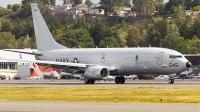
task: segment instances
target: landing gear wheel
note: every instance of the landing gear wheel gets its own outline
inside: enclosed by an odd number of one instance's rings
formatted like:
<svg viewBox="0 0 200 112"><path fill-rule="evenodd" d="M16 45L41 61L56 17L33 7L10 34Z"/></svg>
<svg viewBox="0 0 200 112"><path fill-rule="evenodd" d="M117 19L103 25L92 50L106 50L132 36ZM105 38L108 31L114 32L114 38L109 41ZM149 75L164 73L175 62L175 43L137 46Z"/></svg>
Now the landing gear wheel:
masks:
<svg viewBox="0 0 200 112"><path fill-rule="evenodd" d="M89 84L90 82L90 80L86 78L84 80L85 84Z"/></svg>
<svg viewBox="0 0 200 112"><path fill-rule="evenodd" d="M115 83L118 84L121 82L121 78L120 77L116 77L115 79Z"/></svg>
<svg viewBox="0 0 200 112"><path fill-rule="evenodd" d="M125 78L124 77L120 77L121 80L120 81L121 84L124 84L125 82Z"/></svg>
<svg viewBox="0 0 200 112"><path fill-rule="evenodd" d="M169 84L174 84L174 79L173 78L169 78L168 81Z"/></svg>
<svg viewBox="0 0 200 112"><path fill-rule="evenodd" d="M89 82L90 84L94 84L95 80L90 80Z"/></svg>
<svg viewBox="0 0 200 112"><path fill-rule="evenodd" d="M125 79L122 75L121 77L116 77L115 79L115 83L118 84L124 84L125 83Z"/></svg>
<svg viewBox="0 0 200 112"><path fill-rule="evenodd" d="M174 79L171 79L171 83L174 84Z"/></svg>

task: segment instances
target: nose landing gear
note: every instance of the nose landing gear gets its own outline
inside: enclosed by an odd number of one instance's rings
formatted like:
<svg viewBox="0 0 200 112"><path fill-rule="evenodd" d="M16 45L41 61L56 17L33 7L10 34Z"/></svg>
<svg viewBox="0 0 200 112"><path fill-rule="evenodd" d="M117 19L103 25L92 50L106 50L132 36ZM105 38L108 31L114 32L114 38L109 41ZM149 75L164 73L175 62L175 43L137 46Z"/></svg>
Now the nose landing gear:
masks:
<svg viewBox="0 0 200 112"><path fill-rule="evenodd" d="M171 76L168 80L169 85L170 84L174 84L174 78L172 77Z"/></svg>

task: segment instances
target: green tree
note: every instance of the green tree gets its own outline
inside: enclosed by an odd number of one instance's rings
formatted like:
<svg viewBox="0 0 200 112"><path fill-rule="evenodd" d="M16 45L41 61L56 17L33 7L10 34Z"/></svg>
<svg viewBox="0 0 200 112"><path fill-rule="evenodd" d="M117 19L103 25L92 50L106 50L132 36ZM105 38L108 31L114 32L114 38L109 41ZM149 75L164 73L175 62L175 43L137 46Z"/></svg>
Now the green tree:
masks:
<svg viewBox="0 0 200 112"><path fill-rule="evenodd" d="M63 4L70 3L71 3L71 0L63 0Z"/></svg>
<svg viewBox="0 0 200 112"><path fill-rule="evenodd" d="M181 6L177 6L179 7L175 7L174 14L173 13L173 18L177 19L176 20L176 22L178 26L179 28L182 20L183 21L184 12L183 11L183 7Z"/></svg>
<svg viewBox="0 0 200 112"><path fill-rule="evenodd" d="M195 52L192 52L192 54L196 54L200 52L200 39L198 37L194 36L193 37L191 40L192 45L191 46L197 47L193 49L195 50L191 50ZM196 52L196 50L197 50L197 51Z"/></svg>
<svg viewBox="0 0 200 112"><path fill-rule="evenodd" d="M12 28L11 27L10 21L7 20L3 21L2 19L2 23L1 30L3 32L10 32Z"/></svg>
<svg viewBox="0 0 200 112"><path fill-rule="evenodd" d="M86 30L82 28L78 28L80 29L68 29L65 34L66 35L58 39L58 42L65 46L73 48L74 47L78 48L80 46L82 48L90 48L94 47L94 43L92 38L90 36L89 32Z"/></svg>
<svg viewBox="0 0 200 112"><path fill-rule="evenodd" d="M194 44L193 41L194 40L186 39L185 42L178 44L178 46L176 50L184 54L195 54L199 53L198 50L198 49L195 45L194 47L195 42Z"/></svg>
<svg viewBox="0 0 200 112"><path fill-rule="evenodd" d="M3 8L1 9L0 10L0 17L3 16L10 15L11 13L11 11Z"/></svg>
<svg viewBox="0 0 200 112"><path fill-rule="evenodd" d="M200 11L200 6L197 6L193 8L193 11Z"/></svg>
<svg viewBox="0 0 200 112"><path fill-rule="evenodd" d="M7 9L12 9L12 5L10 4L8 4L7 7Z"/></svg>
<svg viewBox="0 0 200 112"><path fill-rule="evenodd" d="M190 30L191 34L190 32L191 36L190 34L191 37L196 36L199 38L200 38L200 15L198 15L196 19L195 20L195 21L191 27L191 32Z"/></svg>
<svg viewBox="0 0 200 112"><path fill-rule="evenodd" d="M71 0L71 3L75 5L76 7L78 4L82 4L82 0Z"/></svg>
<svg viewBox="0 0 200 112"><path fill-rule="evenodd" d="M15 12L17 12L21 10L21 5L19 4L14 4L12 7L12 11Z"/></svg>
<svg viewBox="0 0 200 112"><path fill-rule="evenodd" d="M167 26L167 28L166 35L163 41L163 47L172 49L176 49L178 47L179 43L183 43L184 41L184 40L181 36L180 38L180 34L177 26L175 25L177 24L171 23Z"/></svg>
<svg viewBox="0 0 200 112"><path fill-rule="evenodd" d="M12 34L14 34L16 39L19 39L21 35L22 37L24 33L24 26L22 22L23 21L18 20L20 19L18 17L15 23L15 25L12 30Z"/></svg>
<svg viewBox="0 0 200 112"><path fill-rule="evenodd" d="M21 36L18 40L17 38L16 48L20 49L27 48L31 48L34 43L34 41L27 35L25 36Z"/></svg>
<svg viewBox="0 0 200 112"><path fill-rule="evenodd" d="M193 0L185 0L185 9L188 10L192 9L193 5Z"/></svg>
<svg viewBox="0 0 200 112"><path fill-rule="evenodd" d="M71 24L71 28L75 29L80 28L85 28L86 25L84 21L82 20L84 19L78 19Z"/></svg>
<svg viewBox="0 0 200 112"><path fill-rule="evenodd" d="M30 37L33 37L34 35L34 29L32 20L27 20L25 24L24 25L24 35L26 35Z"/></svg>
<svg viewBox="0 0 200 112"><path fill-rule="evenodd" d="M191 39L192 38L190 32L190 30L191 26L189 25L187 20L184 20L180 22L180 28L179 26L180 36L183 37L185 38L183 39Z"/></svg>
<svg viewBox="0 0 200 112"><path fill-rule="evenodd" d="M132 0L124 0L124 6L127 7L131 7L131 3L129 2Z"/></svg>
<svg viewBox="0 0 200 112"><path fill-rule="evenodd" d="M162 42L165 36L166 36L167 26L169 25L169 21L167 20L160 20L158 21L153 24L149 25L149 27L147 29L147 44L152 46L159 47L157 46L162 46Z"/></svg>
<svg viewBox="0 0 200 112"><path fill-rule="evenodd" d="M16 48L15 45L16 45L16 41L14 35L13 35L9 32L0 32L0 38L1 36L0 41L0 49L12 49Z"/></svg>
<svg viewBox="0 0 200 112"><path fill-rule="evenodd" d="M154 13L155 9L156 11L155 6L157 4L155 0L132 0L132 2L134 10L138 12L138 13L147 14L151 15L153 11Z"/></svg>
<svg viewBox="0 0 200 112"><path fill-rule="evenodd" d="M100 0L99 4L100 3L101 4L101 8L105 10L103 11L106 13L103 13L107 16L111 13L113 12L114 8L114 4L113 0Z"/></svg>
<svg viewBox="0 0 200 112"><path fill-rule="evenodd" d="M23 1L22 2L22 8L21 12L23 16L30 16L31 14L31 2L28 2L25 0Z"/></svg>
<svg viewBox="0 0 200 112"><path fill-rule="evenodd" d="M90 34L94 41L95 46L99 46L99 42L105 38L108 37L112 36L111 35L111 29L102 22L103 21L98 20L94 22L91 26L90 30Z"/></svg>
<svg viewBox="0 0 200 112"><path fill-rule="evenodd" d="M194 7L197 6L199 6L200 4L200 0L193 0L194 2L193 3Z"/></svg>
<svg viewBox="0 0 200 112"><path fill-rule="evenodd" d="M90 0L86 0L85 3L86 5L91 6L93 4Z"/></svg>
<svg viewBox="0 0 200 112"><path fill-rule="evenodd" d="M104 39L100 41L99 47L102 48L106 48L107 47L111 48L115 47L119 47L118 44L117 39L114 37L106 37L108 38L104 38Z"/></svg>
<svg viewBox="0 0 200 112"><path fill-rule="evenodd" d="M50 0L50 4L55 5L56 0Z"/></svg>
<svg viewBox="0 0 200 112"><path fill-rule="evenodd" d="M185 0L169 0L166 4L165 10L167 11L171 11L169 12L174 13L175 11L175 7L176 7L180 6L185 7Z"/></svg>
<svg viewBox="0 0 200 112"><path fill-rule="evenodd" d="M132 26L128 29L127 34L128 34L125 39L126 41L126 45L129 47L133 47L140 46L140 44L142 40L140 32L138 28L134 26Z"/></svg>
<svg viewBox="0 0 200 112"><path fill-rule="evenodd" d="M125 0L114 0L113 3L114 3L114 7L123 7L125 4Z"/></svg>

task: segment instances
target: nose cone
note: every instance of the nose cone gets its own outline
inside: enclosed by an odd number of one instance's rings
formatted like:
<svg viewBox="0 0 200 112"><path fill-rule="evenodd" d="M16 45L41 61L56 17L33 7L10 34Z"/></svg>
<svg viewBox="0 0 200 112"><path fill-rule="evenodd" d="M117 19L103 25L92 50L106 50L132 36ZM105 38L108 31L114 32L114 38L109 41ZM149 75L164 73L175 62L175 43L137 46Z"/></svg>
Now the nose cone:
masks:
<svg viewBox="0 0 200 112"><path fill-rule="evenodd" d="M191 63L189 62L188 63L187 61L186 66L188 69L191 65Z"/></svg>

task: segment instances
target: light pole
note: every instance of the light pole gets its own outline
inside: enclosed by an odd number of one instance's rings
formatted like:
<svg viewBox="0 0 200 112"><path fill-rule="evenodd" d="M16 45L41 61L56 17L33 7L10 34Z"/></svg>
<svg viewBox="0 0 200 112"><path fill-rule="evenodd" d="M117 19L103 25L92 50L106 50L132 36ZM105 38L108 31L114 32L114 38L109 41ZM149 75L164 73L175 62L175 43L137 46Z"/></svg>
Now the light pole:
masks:
<svg viewBox="0 0 200 112"><path fill-rule="evenodd" d="M154 11L154 13L158 13L157 20L159 19L159 11Z"/></svg>
<svg viewBox="0 0 200 112"><path fill-rule="evenodd" d="M168 19L170 19L171 18L170 13L170 11L166 11L164 12L168 12Z"/></svg>
<svg viewBox="0 0 200 112"><path fill-rule="evenodd" d="M158 19L159 17L159 8L160 2L157 2L158 6L158 7L157 11L153 11L156 12L158 13Z"/></svg>

